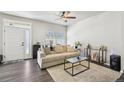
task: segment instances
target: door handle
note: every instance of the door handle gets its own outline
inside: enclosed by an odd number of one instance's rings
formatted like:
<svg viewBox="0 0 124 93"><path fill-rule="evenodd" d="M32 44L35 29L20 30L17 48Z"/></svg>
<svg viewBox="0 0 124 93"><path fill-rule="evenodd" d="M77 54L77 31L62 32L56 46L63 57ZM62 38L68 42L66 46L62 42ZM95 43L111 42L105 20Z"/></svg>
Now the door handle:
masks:
<svg viewBox="0 0 124 93"><path fill-rule="evenodd" d="M22 46L24 46L24 42L22 42Z"/></svg>

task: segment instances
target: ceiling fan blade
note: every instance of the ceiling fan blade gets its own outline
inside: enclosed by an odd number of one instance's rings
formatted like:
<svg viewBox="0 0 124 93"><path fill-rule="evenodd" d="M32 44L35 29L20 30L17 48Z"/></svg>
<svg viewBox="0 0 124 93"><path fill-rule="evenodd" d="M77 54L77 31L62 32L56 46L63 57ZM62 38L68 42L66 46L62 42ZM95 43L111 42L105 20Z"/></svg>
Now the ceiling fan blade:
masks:
<svg viewBox="0 0 124 93"><path fill-rule="evenodd" d="M70 16L70 11L60 11L58 15L60 18L56 19L57 20L63 20L64 22L68 22L68 19L76 19L76 17L74 16Z"/></svg>
<svg viewBox="0 0 124 93"><path fill-rule="evenodd" d="M62 11L62 13L61 11L59 15L62 17L65 17L69 15L70 13L70 11Z"/></svg>
<svg viewBox="0 0 124 93"><path fill-rule="evenodd" d="M69 16L64 18L72 19L76 19L76 17L73 17Z"/></svg>
<svg viewBox="0 0 124 93"><path fill-rule="evenodd" d="M63 18L61 17L56 19L54 20L56 21L61 20Z"/></svg>
<svg viewBox="0 0 124 93"><path fill-rule="evenodd" d="M65 12L61 12L61 15L59 16L63 17L65 14Z"/></svg>

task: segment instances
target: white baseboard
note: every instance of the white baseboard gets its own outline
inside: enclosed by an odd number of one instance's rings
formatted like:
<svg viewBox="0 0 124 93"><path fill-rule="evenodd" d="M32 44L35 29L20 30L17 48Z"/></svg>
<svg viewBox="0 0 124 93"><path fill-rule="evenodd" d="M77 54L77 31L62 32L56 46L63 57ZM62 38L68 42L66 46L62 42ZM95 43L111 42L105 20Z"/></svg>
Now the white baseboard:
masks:
<svg viewBox="0 0 124 93"><path fill-rule="evenodd" d="M109 63L105 63L105 65L110 66L110 64Z"/></svg>

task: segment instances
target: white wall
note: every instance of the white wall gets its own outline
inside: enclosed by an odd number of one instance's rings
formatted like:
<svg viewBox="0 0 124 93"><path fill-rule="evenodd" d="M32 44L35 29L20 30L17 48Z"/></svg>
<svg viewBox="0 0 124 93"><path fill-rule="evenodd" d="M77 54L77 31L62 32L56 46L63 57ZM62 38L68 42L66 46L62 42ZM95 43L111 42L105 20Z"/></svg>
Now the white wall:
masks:
<svg viewBox="0 0 124 93"><path fill-rule="evenodd" d="M4 18L7 19L19 21L22 21L32 23L32 44L36 44L35 43L43 40L47 38L46 36L46 32L49 31L61 31L59 32L63 31L64 33L65 40L67 38L66 34L67 32L67 28L64 26L50 23L42 21L28 19L14 16L4 14L0 13L0 55L2 52L2 38L3 38L2 34L3 20Z"/></svg>
<svg viewBox="0 0 124 93"><path fill-rule="evenodd" d="M67 30L67 43L70 44L74 44L74 42L78 40L82 42L83 43L88 43L92 45L93 46L98 46L103 45L107 46L108 50L108 63L109 61L109 56L111 53L111 51L115 51L113 52L120 55L122 55L122 12L106 12L104 13L103 13L99 15L88 18L84 20L82 20L79 22L69 26Z"/></svg>
<svg viewBox="0 0 124 93"><path fill-rule="evenodd" d="M122 62L122 68L124 69L124 12L122 12L122 54L123 56L121 56Z"/></svg>
<svg viewBox="0 0 124 93"><path fill-rule="evenodd" d="M58 25L48 23L40 22L36 22L36 20L33 24L33 41L34 45L37 41L43 42L43 39L44 41L47 37L46 38L46 33L49 31L60 32L64 32L64 35L65 39L67 39L67 31L66 27ZM64 40L66 41L68 40ZM65 43L66 43L67 42L65 42Z"/></svg>
<svg viewBox="0 0 124 93"><path fill-rule="evenodd" d="M2 54L2 25L0 25L0 54ZM0 24L2 24L2 21L0 21Z"/></svg>

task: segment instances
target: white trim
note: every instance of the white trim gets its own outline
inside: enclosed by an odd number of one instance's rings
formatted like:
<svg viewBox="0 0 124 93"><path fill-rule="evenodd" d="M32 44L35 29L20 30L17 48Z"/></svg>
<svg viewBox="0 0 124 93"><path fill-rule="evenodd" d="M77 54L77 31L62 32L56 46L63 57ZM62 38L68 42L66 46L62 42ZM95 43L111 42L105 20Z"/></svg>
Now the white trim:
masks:
<svg viewBox="0 0 124 93"><path fill-rule="evenodd" d="M26 59L27 58L32 58L32 23L31 23L20 21L7 19L3 19L3 25L2 29L3 33L3 37L2 48L3 50L2 53L4 57L5 55L5 50L4 46L5 38L5 32L4 34L5 27L10 26L8 27L12 26L10 27L16 27L20 28L29 29L30 31L30 55L27 57L26 55ZM3 61L5 61L5 58L3 57Z"/></svg>
<svg viewBox="0 0 124 93"><path fill-rule="evenodd" d="M16 27L25 28L31 29L32 24L27 22L19 21L15 20L3 19L3 25L6 26L12 26Z"/></svg>
<svg viewBox="0 0 124 93"><path fill-rule="evenodd" d="M4 44L5 38L4 29L4 25L2 24L3 25L2 28L2 33L3 37L2 44L2 50L3 60L4 62L4 55L5 57L4 53L5 54Z"/></svg>

